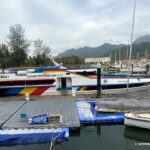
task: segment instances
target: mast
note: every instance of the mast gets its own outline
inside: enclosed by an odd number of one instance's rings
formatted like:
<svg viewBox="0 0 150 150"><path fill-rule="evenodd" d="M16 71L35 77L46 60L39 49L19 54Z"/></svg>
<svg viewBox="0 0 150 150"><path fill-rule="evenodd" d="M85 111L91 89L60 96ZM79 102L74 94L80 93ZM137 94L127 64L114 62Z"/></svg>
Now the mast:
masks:
<svg viewBox="0 0 150 150"><path fill-rule="evenodd" d="M121 59L120 49L121 49L119 44L119 63Z"/></svg>
<svg viewBox="0 0 150 150"><path fill-rule="evenodd" d="M127 91L128 93L129 85L129 78L130 70L130 66L132 55L132 51L133 39L134 25L135 19L136 5L136 0L135 0L134 5L133 15L132 26L131 33L130 46L129 60L128 67L128 76L127 87Z"/></svg>
<svg viewBox="0 0 150 150"><path fill-rule="evenodd" d="M128 61L129 55L129 42L128 40L127 50L126 61Z"/></svg>
<svg viewBox="0 0 150 150"><path fill-rule="evenodd" d="M116 62L116 52L115 55L115 60L114 65Z"/></svg>
<svg viewBox="0 0 150 150"><path fill-rule="evenodd" d="M146 50L146 64L147 62L147 58L148 60L147 55L147 47Z"/></svg>
<svg viewBox="0 0 150 150"><path fill-rule="evenodd" d="M110 64L112 61L111 57L112 59L111 53L110 51Z"/></svg>
<svg viewBox="0 0 150 150"><path fill-rule="evenodd" d="M137 60L139 61L140 60L139 55L139 51L137 54Z"/></svg>

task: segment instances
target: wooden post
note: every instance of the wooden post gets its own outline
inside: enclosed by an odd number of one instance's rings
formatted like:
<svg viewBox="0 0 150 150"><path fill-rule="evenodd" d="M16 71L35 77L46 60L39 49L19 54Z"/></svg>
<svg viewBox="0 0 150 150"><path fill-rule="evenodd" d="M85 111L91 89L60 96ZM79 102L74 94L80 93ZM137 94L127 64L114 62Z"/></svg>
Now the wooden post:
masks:
<svg viewBox="0 0 150 150"><path fill-rule="evenodd" d="M99 68L101 67L97 68L97 98L100 98L101 96L101 68Z"/></svg>
<svg viewBox="0 0 150 150"><path fill-rule="evenodd" d="M133 64L131 64L132 70L132 76L133 74Z"/></svg>

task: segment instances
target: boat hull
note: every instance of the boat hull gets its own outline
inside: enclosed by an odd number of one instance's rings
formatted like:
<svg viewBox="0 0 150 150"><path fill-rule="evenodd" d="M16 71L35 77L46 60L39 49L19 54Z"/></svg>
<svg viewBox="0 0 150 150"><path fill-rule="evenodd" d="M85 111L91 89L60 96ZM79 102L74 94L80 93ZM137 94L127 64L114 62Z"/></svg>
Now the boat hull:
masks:
<svg viewBox="0 0 150 150"><path fill-rule="evenodd" d="M47 68L43 69L36 72L30 73L26 75L6 74L1 74L0 77L0 96L11 96L24 95L27 93L32 96L33 95L61 95L61 94L66 92L67 94L73 92L71 91L75 91L80 94L91 92L96 92L97 90L97 80L96 76L93 77L87 76L88 74L87 72L82 70L82 73L86 72L84 73L86 74L79 74L74 72L62 70L57 69L48 71L49 68ZM115 75L107 75L102 75L101 82L101 88L103 92L104 93L108 92L109 93L113 93L119 90L123 90L124 91L127 87L127 76ZM150 78L142 76L131 76L129 80L129 89L138 88L149 85L150 83ZM46 69L45 73L41 73L42 70L42 72Z"/></svg>
<svg viewBox="0 0 150 150"><path fill-rule="evenodd" d="M128 126L138 127L141 128L150 129L150 119L139 118L134 116L131 116L129 112L128 114L125 114L125 119L124 124Z"/></svg>
<svg viewBox="0 0 150 150"><path fill-rule="evenodd" d="M20 86L10 87L12 86L6 87L0 87L0 96L21 96L26 94L27 93L31 95L32 96L49 95L60 95L61 93L62 92L76 91L77 94L85 94L92 93L97 91L96 85L92 86L80 86L76 85L69 88L63 89L65 88L57 88L57 86L55 85L40 86L36 85L38 86ZM127 89L126 88L127 85L123 84L117 85L119 84L113 84L111 85L102 85L102 91L104 94L111 93L122 93L126 92ZM143 89L147 89L149 87L149 83L148 85L145 85L145 83L141 83L139 84L130 84L129 90L132 91Z"/></svg>

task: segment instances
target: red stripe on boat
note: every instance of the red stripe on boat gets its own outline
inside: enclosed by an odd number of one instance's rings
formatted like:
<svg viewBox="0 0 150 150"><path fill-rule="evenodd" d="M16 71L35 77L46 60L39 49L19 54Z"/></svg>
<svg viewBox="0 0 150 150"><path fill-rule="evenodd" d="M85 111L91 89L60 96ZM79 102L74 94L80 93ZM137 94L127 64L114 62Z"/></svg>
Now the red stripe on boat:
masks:
<svg viewBox="0 0 150 150"><path fill-rule="evenodd" d="M43 87L41 88L37 88L33 93L32 91L31 95L40 95L44 93L49 87Z"/></svg>

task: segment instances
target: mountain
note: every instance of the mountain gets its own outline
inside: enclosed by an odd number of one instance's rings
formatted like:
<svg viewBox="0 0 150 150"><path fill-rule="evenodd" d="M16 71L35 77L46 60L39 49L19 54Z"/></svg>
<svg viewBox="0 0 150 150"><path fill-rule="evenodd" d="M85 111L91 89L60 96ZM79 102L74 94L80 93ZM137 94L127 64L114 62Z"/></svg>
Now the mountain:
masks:
<svg viewBox="0 0 150 150"><path fill-rule="evenodd" d="M83 57L81 58L88 57L96 57L100 56L98 57L102 56L107 53L113 50L118 49L118 45L111 44L107 43L104 44L98 47L86 47L75 49L71 49L64 51L66 52L61 53L56 57L59 58L75 55L73 56Z"/></svg>
<svg viewBox="0 0 150 150"><path fill-rule="evenodd" d="M103 44L103 45L96 47L87 47L87 46L82 48L74 49L75 48L64 51L66 52L61 53L57 56L55 57L60 58L70 56L77 56L81 58L90 57L97 57L108 56L110 52L114 53L115 50L115 54L116 52L117 54L120 46L122 52L120 53L124 53L124 56L126 52L125 52L127 48L126 45L122 44L118 45L106 43ZM149 47L150 41L150 35L146 35L142 36L136 39L133 44L138 46L136 46L133 47L134 50L134 47L136 47L136 49L137 49L139 53L142 50L138 50L140 47L140 49L144 50L144 48ZM136 51L135 49L133 53L133 54L137 52ZM141 44L145 44L143 45L141 47Z"/></svg>
<svg viewBox="0 0 150 150"><path fill-rule="evenodd" d="M146 35L142 36L138 38L134 41L134 44L138 44L150 42L150 35Z"/></svg>

